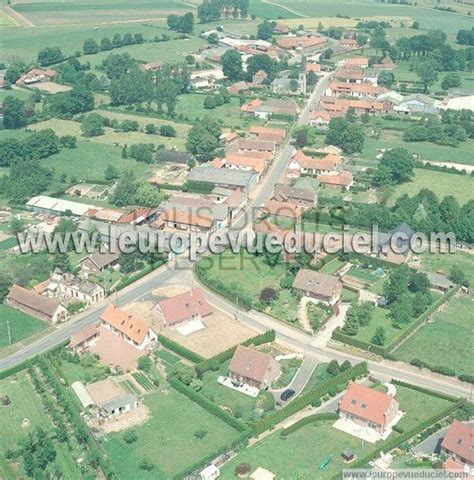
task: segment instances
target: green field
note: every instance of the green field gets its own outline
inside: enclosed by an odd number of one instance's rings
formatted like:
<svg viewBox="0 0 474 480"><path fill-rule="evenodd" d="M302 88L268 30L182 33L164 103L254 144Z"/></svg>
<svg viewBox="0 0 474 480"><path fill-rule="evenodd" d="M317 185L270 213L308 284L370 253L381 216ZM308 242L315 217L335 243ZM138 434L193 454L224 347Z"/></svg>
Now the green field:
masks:
<svg viewBox="0 0 474 480"><path fill-rule="evenodd" d="M452 254L448 253L444 254L440 253L426 253L421 256L421 265L423 269L431 272L440 273L449 276L450 270L453 266L457 266L461 268L468 279L471 286L474 286L474 257L472 254L458 250L457 252Z"/></svg>
<svg viewBox="0 0 474 480"><path fill-rule="evenodd" d="M108 435L105 447L108 456L115 468L118 478L132 478L136 480L167 478L176 475L202 458L215 451L220 447L231 443L238 435L236 431L183 395L172 389L151 394L145 397L144 404L149 408L150 416L146 423L136 428L138 440L131 444L125 443L121 433L113 433ZM143 457L147 457L156 466L149 472L139 469L139 464ZM196 438L194 434L198 430L207 431L206 436L202 439Z"/></svg>
<svg viewBox="0 0 474 480"><path fill-rule="evenodd" d="M147 19L154 20L166 18L169 13L184 13L189 10L189 6L172 0L156 0L131 2L116 0L109 2L91 3L83 2L72 2L62 3L42 2L14 5L14 9L38 26L44 26L86 24L100 24L105 23Z"/></svg>
<svg viewBox="0 0 474 480"><path fill-rule="evenodd" d="M0 305L0 356L5 353L11 350L9 343L7 320L9 321L10 331L12 342L12 347L18 348L19 344L26 344L37 336L41 332L46 330L50 327L47 323L23 313L8 306L4 305ZM1 351L5 348L5 352Z"/></svg>
<svg viewBox="0 0 474 480"><path fill-rule="evenodd" d="M421 160L429 160L435 162L439 162L458 163L468 165L474 165L474 159L472 153L474 145L474 140L470 139L456 147L451 147L439 145L429 142L405 142L402 138L403 132L396 130L385 129L381 133L379 138L370 137L366 139L363 150L360 158L375 161L381 149L394 148L404 148L420 157ZM409 122L406 127L409 128L411 124Z"/></svg>
<svg viewBox="0 0 474 480"><path fill-rule="evenodd" d="M474 305L474 297L467 295L462 295L449 301L447 308L433 316L433 322L425 325L414 335L407 340L395 353L396 358L408 362L414 359L419 359L432 366L442 366L450 368L459 374L472 374L472 360L474 356L474 350L472 320L472 313Z"/></svg>
<svg viewBox="0 0 474 480"><path fill-rule="evenodd" d="M346 262L343 261L336 257L324 265L319 271L326 274L331 275L333 274L345 265Z"/></svg>
<svg viewBox="0 0 474 480"><path fill-rule="evenodd" d="M473 187L474 183L472 177L468 175L453 174L422 169L415 169L415 175L412 181L396 186L389 200L389 205L393 204L396 199L406 194L411 197L417 195L420 190L426 188L434 191L440 200L444 197L450 195L454 196L461 205L474 197L474 192Z"/></svg>
<svg viewBox="0 0 474 480"><path fill-rule="evenodd" d="M211 110L207 110L203 108L203 103L206 95L195 93L178 96L178 103L176 107L176 113L192 121L197 120L207 115L220 119L223 127L234 127L242 128L257 124L263 124L263 121L252 117L241 115L239 100L237 97L231 97L230 102Z"/></svg>
<svg viewBox="0 0 474 480"><path fill-rule="evenodd" d="M52 424L30 382L24 370L18 374L0 381L0 397L7 395L11 398L11 403L8 407L0 406L0 425L2 426L0 438L0 477L7 479L20 478L18 471L14 473L4 457L5 450L15 448L19 440L37 427L42 427L49 433L52 429ZM66 478L80 478L77 470L75 461L65 444L55 442L55 448L57 452L57 458L54 463ZM29 422L29 426L21 426L25 419Z"/></svg>

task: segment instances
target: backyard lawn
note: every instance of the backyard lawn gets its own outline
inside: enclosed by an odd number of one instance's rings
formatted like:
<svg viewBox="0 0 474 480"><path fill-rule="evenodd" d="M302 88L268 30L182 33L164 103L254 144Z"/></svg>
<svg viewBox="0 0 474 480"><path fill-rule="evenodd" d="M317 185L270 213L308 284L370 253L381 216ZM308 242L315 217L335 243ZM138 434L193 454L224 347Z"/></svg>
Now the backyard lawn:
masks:
<svg viewBox="0 0 474 480"><path fill-rule="evenodd" d="M469 175L463 175L432 171L425 169L415 169L415 175L412 181L398 185L394 190L389 200L389 205L393 205L396 199L407 193L410 197L417 195L421 189L433 189L440 200L445 196L452 195L462 204L473 198L473 178ZM472 149L470 154L472 155Z"/></svg>
<svg viewBox="0 0 474 480"><path fill-rule="evenodd" d="M427 323L414 335L401 345L399 349L395 351L396 358L408 362L414 359L419 359L432 366L441 366L453 369L458 374L472 374L474 351L474 345L472 341L472 313L474 306L474 296L464 294L451 299L444 310L435 314L432 323Z"/></svg>
<svg viewBox="0 0 474 480"><path fill-rule="evenodd" d="M151 394L145 397L144 404L149 408L150 416L146 423L135 428L138 435L138 441L128 445L122 438L123 433L113 433L108 435L105 448L109 457L115 468L118 478L131 478L138 480L165 478L179 475L182 471L223 446L231 443L238 435L237 431L184 396L172 389ZM139 464L144 457L150 460L155 465L151 471L139 470ZM203 438L199 439L195 434L199 431L207 433Z"/></svg>
<svg viewBox="0 0 474 480"><path fill-rule="evenodd" d="M256 407L263 407L263 399L267 397L271 400L271 394L267 392L263 392L256 398L247 395L222 385L217 382L218 376L227 376L228 372L229 361L223 363L217 371L209 370L203 374L203 386L200 392L215 404L230 411L235 415L245 420L251 420L251 417Z"/></svg>
<svg viewBox="0 0 474 480"><path fill-rule="evenodd" d="M457 266L461 268L469 281L471 286L474 286L474 255L462 251L458 251L452 254L448 253L426 253L421 256L421 265L423 269L432 272L437 272L445 275L449 275L450 271L453 266Z"/></svg>
<svg viewBox="0 0 474 480"><path fill-rule="evenodd" d="M9 325L12 343L12 346L18 347L18 343L25 343L25 344L40 332L46 331L49 327L47 323L12 308L6 305L0 305L0 357L9 352L9 341L7 321L9 321Z"/></svg>

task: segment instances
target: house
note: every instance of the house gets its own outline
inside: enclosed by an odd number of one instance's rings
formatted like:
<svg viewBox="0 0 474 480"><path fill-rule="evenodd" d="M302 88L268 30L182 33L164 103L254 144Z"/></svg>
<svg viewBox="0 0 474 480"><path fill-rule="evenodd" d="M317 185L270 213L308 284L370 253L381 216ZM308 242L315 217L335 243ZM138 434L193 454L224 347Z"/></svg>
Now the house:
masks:
<svg viewBox="0 0 474 480"><path fill-rule="evenodd" d="M336 304L339 300L342 292L342 282L337 276L328 275L312 270L301 268L298 272L293 282L293 288L302 291L304 295L321 301L322 302L332 305Z"/></svg>
<svg viewBox="0 0 474 480"><path fill-rule="evenodd" d="M274 193L274 199L281 202L286 202L294 204L304 209L312 208L316 206L317 202L317 193L313 190L309 190L297 188L287 185L276 185Z"/></svg>
<svg viewBox="0 0 474 480"><path fill-rule="evenodd" d="M235 147L237 150L245 152L247 151L262 152L269 152L273 155L275 151L276 147L276 141L268 141L257 139L241 139Z"/></svg>
<svg viewBox="0 0 474 480"><path fill-rule="evenodd" d="M320 157L311 157L306 155L302 150L298 150L293 156L289 164L288 169L298 171L302 174L306 174L315 175L323 173L335 172L342 163L343 159L340 155L328 154L322 158Z"/></svg>
<svg viewBox="0 0 474 480"><path fill-rule="evenodd" d="M312 111L310 114L309 121L309 125L317 128L321 130L327 129L329 125L331 118L328 112L323 110L321 111Z"/></svg>
<svg viewBox="0 0 474 480"><path fill-rule="evenodd" d="M261 126L252 126L250 129L250 135L258 138L258 140L275 142L279 146L285 139L287 133L286 129L282 128L267 127Z"/></svg>
<svg viewBox="0 0 474 480"><path fill-rule="evenodd" d="M210 316L213 312L212 308L204 296L202 290L195 288L180 294L160 301L155 308L162 318L165 327L173 328L179 325L194 323L201 323L203 319Z"/></svg>
<svg viewBox="0 0 474 480"><path fill-rule="evenodd" d="M224 143L224 145L228 146L234 143L239 137L239 135L235 132L231 131L231 132L224 133L220 136L220 140Z"/></svg>
<svg viewBox="0 0 474 480"><path fill-rule="evenodd" d="M335 82L331 82L326 91L326 96L350 96L358 98L375 98L386 91L386 89L367 83L350 83L334 81Z"/></svg>
<svg viewBox="0 0 474 480"><path fill-rule="evenodd" d="M283 201L273 200L266 201L262 207L262 211L265 215L269 215L273 217L277 217L290 219L294 220L298 219L303 215L304 211L301 207L293 203L288 203Z"/></svg>
<svg viewBox="0 0 474 480"><path fill-rule="evenodd" d="M347 49L354 49L358 48L359 45L358 44L357 39L351 38L344 38L339 41L339 44L343 47Z"/></svg>
<svg viewBox="0 0 474 480"><path fill-rule="evenodd" d="M361 67L357 67L347 68L343 67L337 69L334 74L334 79L341 82L350 83L356 83L354 84L362 83L364 79L364 71Z"/></svg>
<svg viewBox="0 0 474 480"><path fill-rule="evenodd" d="M242 345L238 345L229 365L228 375L233 381L242 383L258 389L266 389L281 375L281 368L278 362L270 355Z"/></svg>
<svg viewBox="0 0 474 480"><path fill-rule="evenodd" d="M346 116L348 109L353 109L355 114L359 115L364 113L373 114L379 114L388 113L393 110L393 106L389 103L385 103L375 100L348 99L331 96L326 96L321 98L320 103L320 107L328 112L331 118L338 116Z"/></svg>
<svg viewBox="0 0 474 480"><path fill-rule="evenodd" d="M438 273L430 272L425 272L430 282L432 288L434 288L442 292L445 292L454 286L456 284L450 280L444 275Z"/></svg>
<svg viewBox="0 0 474 480"><path fill-rule="evenodd" d="M405 221L387 233L378 233L377 243L378 257L391 263L400 264L404 263L411 258L411 254L410 241L414 233L410 226Z"/></svg>
<svg viewBox="0 0 474 480"><path fill-rule="evenodd" d="M139 404L138 398L135 395L128 393L113 380L109 378L107 379L98 381L86 386L87 391L98 410L99 416L107 418L124 414L134 409L138 408Z"/></svg>
<svg viewBox="0 0 474 480"><path fill-rule="evenodd" d="M466 466L474 466L474 427L470 424L465 424L457 420L455 420L448 429L442 441L440 448L441 453L446 455L458 465L462 467Z"/></svg>
<svg viewBox="0 0 474 480"><path fill-rule="evenodd" d="M241 112L253 114L255 117L267 119L273 115L281 115L296 116L300 110L298 104L293 99L275 99L271 98L263 102L258 99L252 101L241 106Z"/></svg>
<svg viewBox="0 0 474 480"><path fill-rule="evenodd" d="M156 72L160 70L162 66L162 63L157 61L153 62L151 62L145 63L140 65L140 69L141 69L146 72Z"/></svg>
<svg viewBox="0 0 474 480"><path fill-rule="evenodd" d="M317 73L315 74L321 73L321 65L317 63L311 62L305 64L305 70L308 74L310 72Z"/></svg>
<svg viewBox="0 0 474 480"><path fill-rule="evenodd" d="M273 473L268 470L261 467L258 467L250 476L250 480L274 480L276 477Z"/></svg>
<svg viewBox="0 0 474 480"><path fill-rule="evenodd" d="M213 231L216 229L214 220L210 214L206 215L200 213L196 213L191 210L173 208L169 208L164 210L158 218L153 224L154 227L161 230L166 229L175 230L192 233L193 232L208 232Z"/></svg>
<svg viewBox="0 0 474 480"><path fill-rule="evenodd" d="M418 94L409 95L404 98L393 110L397 113L408 114L438 114L442 108L442 102L423 94L417 93Z"/></svg>
<svg viewBox="0 0 474 480"><path fill-rule="evenodd" d="M354 183L353 176L351 172L347 170L342 170L344 171L333 173L325 173L319 174L317 178L320 184L327 187L332 188L343 190L349 190Z"/></svg>
<svg viewBox="0 0 474 480"><path fill-rule="evenodd" d="M66 309L61 305L52 299L45 297L34 291L26 289L18 285L14 284L10 289L5 301L6 304L13 308L21 311L36 318L46 321L54 325L68 319L69 315Z"/></svg>
<svg viewBox="0 0 474 480"><path fill-rule="evenodd" d="M267 75L265 71L263 70L259 70L253 75L252 79L252 83L255 85L259 85L263 83L267 78Z"/></svg>
<svg viewBox="0 0 474 480"><path fill-rule="evenodd" d="M231 85L227 88L228 92L232 95L237 95L250 89L252 85L244 81L240 81Z"/></svg>
<svg viewBox="0 0 474 480"><path fill-rule="evenodd" d="M288 51L292 51L301 53L306 55L310 55L321 51L325 46L328 41L324 38L319 36L313 35L304 35L300 36L290 35L277 40L277 45L278 47Z"/></svg>
<svg viewBox="0 0 474 480"><path fill-rule="evenodd" d="M289 33L290 29L288 25L277 23L273 30L274 35L275 34L286 35Z"/></svg>
<svg viewBox="0 0 474 480"><path fill-rule="evenodd" d="M372 64L370 68L377 70L393 70L396 66L392 59L390 57L386 57L382 59L381 63Z"/></svg>
<svg viewBox="0 0 474 480"><path fill-rule="evenodd" d="M59 215L69 213L75 216L84 216L88 210L94 208L92 205L60 199L42 195L39 195L31 198L26 204L28 208L40 214L53 215Z"/></svg>
<svg viewBox="0 0 474 480"><path fill-rule="evenodd" d="M108 251L102 252L100 251L95 253L91 254L80 260L81 271L86 274L97 274L101 273L110 268L118 267L119 261L119 254Z"/></svg>
<svg viewBox="0 0 474 480"><path fill-rule="evenodd" d="M257 182L257 175L253 172L234 169L218 168L203 166L199 166L191 170L188 176L188 181L195 182L206 183L211 185L227 187L235 189L237 188L242 190L247 193L251 191Z"/></svg>
<svg viewBox="0 0 474 480"><path fill-rule="evenodd" d="M214 480L218 479L220 475L220 471L219 467L218 467L213 464L211 464L202 470L199 474L199 480Z"/></svg>
<svg viewBox="0 0 474 480"><path fill-rule="evenodd" d="M348 68L357 67L364 68L368 68L369 64L369 59L366 57L353 57L345 60L342 60L341 63L344 67Z"/></svg>
<svg viewBox="0 0 474 480"><path fill-rule="evenodd" d="M241 210L242 210L246 203L248 198L246 194L238 190L234 190L227 198L223 203L228 207L229 211L229 221L232 221Z"/></svg>
<svg viewBox="0 0 474 480"><path fill-rule="evenodd" d="M257 176L257 181L260 179L266 168L266 160L265 158L248 155L244 152L242 153L228 153L223 161L223 165L225 168L242 170L243 171L249 171L254 172Z"/></svg>
<svg viewBox="0 0 474 480"><path fill-rule="evenodd" d="M399 404L395 399L387 394L357 383L351 382L348 387L341 400L339 406L340 417L349 420L362 427L372 429L381 434L391 427L397 418L399 411Z"/></svg>
<svg viewBox="0 0 474 480"><path fill-rule="evenodd" d="M33 85L37 83L49 82L55 77L57 73L55 70L47 69L34 68L25 73L15 82L17 86L28 86Z"/></svg>
<svg viewBox="0 0 474 480"><path fill-rule="evenodd" d="M87 348L94 344L97 340L99 336L99 331L95 325L89 325L84 328L73 334L70 339L69 343L68 348L72 350L76 353L81 353L87 350Z"/></svg>
<svg viewBox="0 0 474 480"><path fill-rule="evenodd" d="M144 321L136 318L112 304L108 304L106 308L100 317L101 325L129 344L140 350L144 350L154 346L158 339L157 335L151 327Z"/></svg>
<svg viewBox="0 0 474 480"><path fill-rule="evenodd" d="M191 72L190 76L190 80L192 87L196 89L207 88L213 88L217 80L223 80L224 76L222 68L214 68L216 69L198 70Z"/></svg>

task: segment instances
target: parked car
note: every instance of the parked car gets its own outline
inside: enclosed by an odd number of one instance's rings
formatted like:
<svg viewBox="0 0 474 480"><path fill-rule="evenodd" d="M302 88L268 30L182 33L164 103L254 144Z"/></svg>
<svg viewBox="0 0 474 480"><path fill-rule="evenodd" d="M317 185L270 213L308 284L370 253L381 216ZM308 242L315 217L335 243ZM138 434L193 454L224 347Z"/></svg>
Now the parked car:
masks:
<svg viewBox="0 0 474 480"><path fill-rule="evenodd" d="M283 401L286 401L290 399L295 393L295 391L291 389L287 389L280 395L280 399Z"/></svg>

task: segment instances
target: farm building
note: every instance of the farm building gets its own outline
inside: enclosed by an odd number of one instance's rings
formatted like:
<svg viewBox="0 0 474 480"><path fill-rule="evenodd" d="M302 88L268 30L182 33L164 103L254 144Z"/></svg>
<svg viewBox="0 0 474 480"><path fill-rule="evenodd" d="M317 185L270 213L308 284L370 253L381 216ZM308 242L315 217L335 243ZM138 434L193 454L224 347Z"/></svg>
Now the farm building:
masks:
<svg viewBox="0 0 474 480"><path fill-rule="evenodd" d="M218 186L222 186L232 188L238 188L242 189L246 192L250 192L257 182L257 178L256 174L249 171L243 171L235 169L228 169L208 167L203 166L192 169L188 176L188 181L195 182L205 183Z"/></svg>
<svg viewBox="0 0 474 480"><path fill-rule="evenodd" d="M39 196L33 197L26 203L26 206L38 213L49 215L58 215L68 213L70 212L72 215L79 216L85 215L87 211L93 208L93 206L82 203L40 195Z"/></svg>

